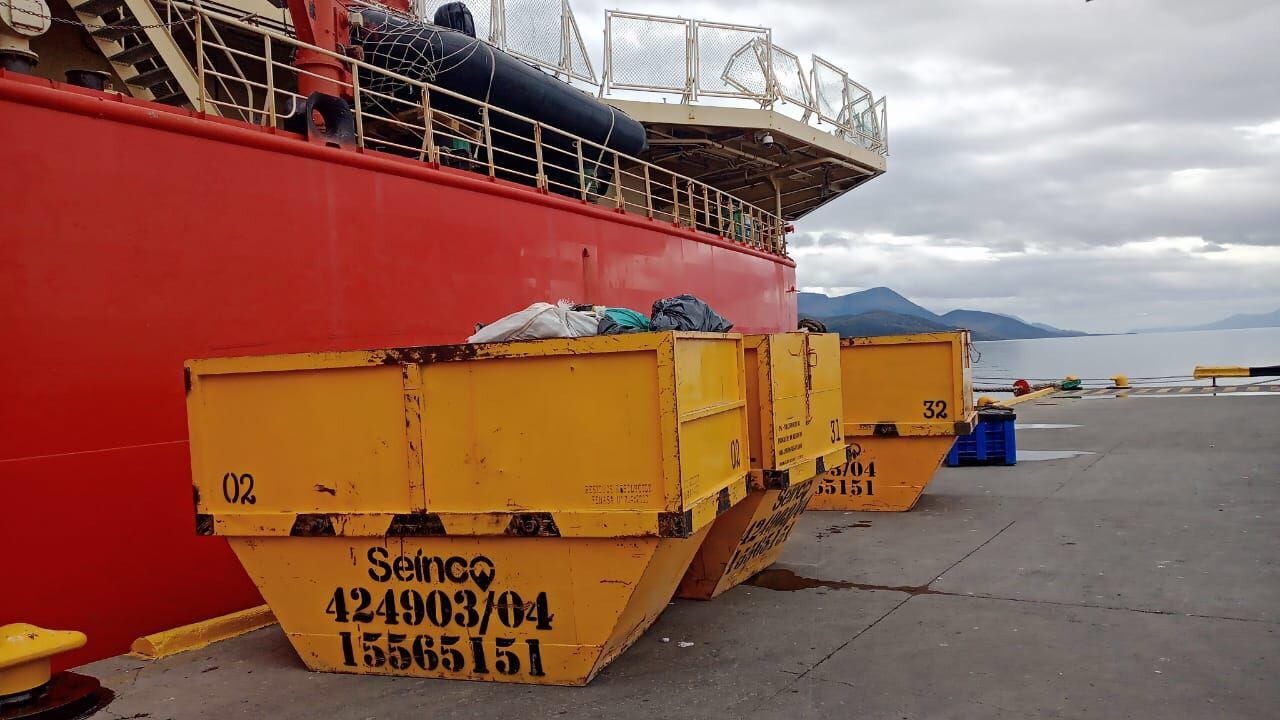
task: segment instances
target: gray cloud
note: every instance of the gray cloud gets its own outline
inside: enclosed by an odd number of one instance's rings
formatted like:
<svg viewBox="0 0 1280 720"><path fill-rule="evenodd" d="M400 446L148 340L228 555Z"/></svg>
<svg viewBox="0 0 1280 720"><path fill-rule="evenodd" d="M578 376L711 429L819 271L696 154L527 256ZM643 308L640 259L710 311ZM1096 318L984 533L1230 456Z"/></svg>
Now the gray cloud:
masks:
<svg viewBox="0 0 1280 720"><path fill-rule="evenodd" d="M918 248L900 248L876 255L802 256L799 279L810 287L864 287L883 283L932 301L943 310L965 303L1099 330L1175 322L1280 306L1280 202L1280 46L1274 41L1280 7L1270 2L1183 2L868 2L828 12L827 22L807 22L792 29L830 54L840 53L836 17L849 15L876 29L837 57L868 85L890 97L890 173L804 220L800 228L814 233L843 228L858 245L864 232L927 237L930 247L972 247L992 252L978 277L972 265L935 259L896 263L879 259L920 253ZM1159 237L1203 237L1201 246L1164 253L1091 253L1091 248L1119 248ZM1205 263L1205 255L1230 256L1243 246L1260 246L1263 252L1242 251L1236 261ZM822 3L802 3L789 17L814 17ZM1256 129L1271 122L1270 134Z"/></svg>
<svg viewBox="0 0 1280 720"><path fill-rule="evenodd" d="M893 287L941 311L967 305L1085 329L1114 329L1216 319L1225 314L1280 308L1280 55L1280 4L1270 0L897 0L755 2L647 0L621 6L626 9L773 27L775 42L804 56L814 52L846 68L853 78L889 99L890 156L888 173L802 220L793 242L800 285L811 288ZM596 48L605 2L575 1L580 22Z"/></svg>
<svg viewBox="0 0 1280 720"><path fill-rule="evenodd" d="M1209 253L1228 252L1228 248L1220 243L1212 242L1206 242L1204 246L1198 249L1194 250L1194 252Z"/></svg>

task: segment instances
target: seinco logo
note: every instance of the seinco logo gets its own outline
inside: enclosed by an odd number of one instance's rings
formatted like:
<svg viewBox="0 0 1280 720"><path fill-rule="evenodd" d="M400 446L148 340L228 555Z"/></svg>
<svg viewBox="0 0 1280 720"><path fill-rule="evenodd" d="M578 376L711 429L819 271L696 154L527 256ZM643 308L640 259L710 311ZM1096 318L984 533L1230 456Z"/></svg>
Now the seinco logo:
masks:
<svg viewBox="0 0 1280 720"><path fill-rule="evenodd" d="M419 582L425 584L449 582L463 584L469 580L475 583L482 592L487 590L496 576L496 570L492 561L484 555L478 555L468 559L460 556L442 557L424 555L420 549L413 556L400 554L392 559L387 548L375 545L368 550L367 559L371 566L368 570L369 577L377 582L389 582L392 578L404 582Z"/></svg>

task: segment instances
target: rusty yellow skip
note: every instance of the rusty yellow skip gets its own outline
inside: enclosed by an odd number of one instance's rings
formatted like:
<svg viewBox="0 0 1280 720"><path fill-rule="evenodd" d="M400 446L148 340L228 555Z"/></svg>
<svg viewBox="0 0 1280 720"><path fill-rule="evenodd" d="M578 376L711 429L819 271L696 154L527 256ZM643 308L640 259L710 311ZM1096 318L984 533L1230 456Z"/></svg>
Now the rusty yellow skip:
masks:
<svg viewBox="0 0 1280 720"><path fill-rule="evenodd" d="M744 501L716 519L677 590L681 598L712 599L772 564L777 558L798 517L812 497L817 476L849 459L842 433L842 408L838 335L793 332L768 335L751 335L744 338L748 408L752 491Z"/></svg>
<svg viewBox="0 0 1280 720"><path fill-rule="evenodd" d="M662 612L713 521L745 498L749 484L747 397L741 336L732 334L650 333L575 339L188 361L188 410L198 532L226 536L307 667L316 670L575 685L584 684L634 641Z"/></svg>
<svg viewBox="0 0 1280 720"><path fill-rule="evenodd" d="M845 440L850 444L850 461L831 469L822 478L808 509L819 510L905 511L913 507L958 435L971 433L975 422L969 354L971 341L967 330L899 336L847 338L841 341L840 358Z"/></svg>

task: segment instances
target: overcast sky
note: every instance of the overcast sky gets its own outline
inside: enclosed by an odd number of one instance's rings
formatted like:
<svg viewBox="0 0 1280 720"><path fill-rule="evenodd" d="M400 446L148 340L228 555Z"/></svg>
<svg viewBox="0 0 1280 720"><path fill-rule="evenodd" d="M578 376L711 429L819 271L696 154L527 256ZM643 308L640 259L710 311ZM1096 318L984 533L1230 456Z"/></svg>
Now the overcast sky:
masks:
<svg viewBox="0 0 1280 720"><path fill-rule="evenodd" d="M938 313L961 307L1010 313L1064 327L1102 331L1206 321L1236 313L1280 309L1280 1L1272 0L797 0L763 2L634 0L626 3L573 0L587 43L598 49L604 7L773 27L774 42L805 57L814 52L848 69L851 77L888 99L891 153L886 174L805 218L791 242L801 288L836 294L886 284Z"/></svg>

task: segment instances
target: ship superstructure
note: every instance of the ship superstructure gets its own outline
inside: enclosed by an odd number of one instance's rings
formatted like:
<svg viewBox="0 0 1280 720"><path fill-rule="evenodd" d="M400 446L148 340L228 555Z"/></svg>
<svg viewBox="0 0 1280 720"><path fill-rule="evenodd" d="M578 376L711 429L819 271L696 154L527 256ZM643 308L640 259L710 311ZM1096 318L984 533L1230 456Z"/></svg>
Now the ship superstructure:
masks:
<svg viewBox="0 0 1280 720"><path fill-rule="evenodd" d="M603 58L594 63L569 2L531 3L514 0L471 2L477 46L463 48L417 77L431 84L437 72L489 47L577 88L592 92L646 126L648 148L628 154L651 164L649 193L642 188L643 173L630 157L622 158L622 201L589 185L578 193L590 201L650 213L637 194L661 195L652 211L675 219L681 182L695 180L695 198L685 198L684 221L715 232L716 192L748 204L742 208L719 208L726 217L739 209L765 223L770 216L792 222L885 171L888 151L887 104L833 63L815 54L805 59L776 43L770 28L614 11L604 14ZM350 73L364 56L358 24L352 38L348 23L363 12L399 11L406 22L429 28L437 10L452 3L429 0L389 8L372 3L350 2L312 39L329 40L343 58L313 52L309 61L288 8L260 0L197 1L165 0L91 0L50 8L52 27L30 41L45 76L61 79L69 69L103 73L99 81L132 96L262 125L286 126L305 97L298 88L339 90L322 82L322 74ZM377 88L357 88L348 83L337 94L365 96L357 113L360 146L398 152L391 144L414 131L393 125L422 110L370 96ZM419 151L434 138L446 141L443 153L457 155L455 145L479 147L485 142L480 103L471 103L452 118L432 117L443 128L402 150ZM68 40L74 33L86 33L100 53ZM544 162L576 171L576 158L546 158ZM500 153L492 159L499 169L524 158ZM506 98L491 98L494 115L510 109ZM587 176L608 168L594 167L589 149L583 164ZM468 169L486 171L476 163L449 158ZM710 194L704 203L696 195L705 184ZM300 49L307 65L295 67Z"/></svg>

